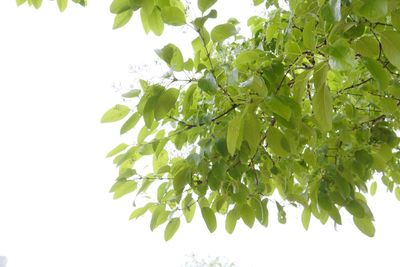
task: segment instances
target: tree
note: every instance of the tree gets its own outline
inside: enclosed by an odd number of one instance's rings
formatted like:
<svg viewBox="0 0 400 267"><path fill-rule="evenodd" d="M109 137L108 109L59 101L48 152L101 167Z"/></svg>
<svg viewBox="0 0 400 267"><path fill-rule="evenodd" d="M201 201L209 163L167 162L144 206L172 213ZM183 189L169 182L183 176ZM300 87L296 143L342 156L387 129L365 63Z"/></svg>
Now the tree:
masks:
<svg viewBox="0 0 400 267"><path fill-rule="evenodd" d="M262 225L268 226L268 213L272 205L276 207L280 224L286 222L285 206L290 205L302 208L302 224L307 230L312 215L324 224L331 218L335 224L341 224L341 213L346 211L352 215L356 226L367 236L374 236L373 214L367 203L366 194L375 194L379 175L384 186L400 200L400 151L398 134L400 113L400 48L400 0L310 0L306 1L290 0L285 5L276 0L253 0L253 5L263 5L267 11L265 16L252 16L247 20L253 36L246 38L238 34L236 18L209 29L206 25L219 13L212 7L218 0L197 0L197 7L201 14L190 22L186 14L188 7L179 0L114 0L109 10L115 14L114 28L123 27L135 13L140 13L144 30L161 36L165 25L191 27L198 35L192 42L193 56L185 60L177 44L167 44L156 53L171 68L160 83L154 84L141 80L141 88L126 92L122 97L133 101L115 105L105 113L101 121L105 123L125 120L120 131L122 135L139 130L135 144L120 144L108 154L120 170L112 191L115 199L134 192L138 195L149 194L151 198L145 205L134 210L129 218L134 219L151 212L151 230L165 223L165 239L169 240L179 228L182 215L190 223L197 209L201 214L209 231L214 232L217 226L216 212L226 217L225 229L232 234L239 219L251 228L256 220ZM153 172L143 173L135 167L136 163L149 156L153 159ZM19 4L26 2L38 8L42 2L38 0L20 1ZM58 0L59 9L64 11L67 1ZM82 5L86 5L86 1L73 0Z"/></svg>

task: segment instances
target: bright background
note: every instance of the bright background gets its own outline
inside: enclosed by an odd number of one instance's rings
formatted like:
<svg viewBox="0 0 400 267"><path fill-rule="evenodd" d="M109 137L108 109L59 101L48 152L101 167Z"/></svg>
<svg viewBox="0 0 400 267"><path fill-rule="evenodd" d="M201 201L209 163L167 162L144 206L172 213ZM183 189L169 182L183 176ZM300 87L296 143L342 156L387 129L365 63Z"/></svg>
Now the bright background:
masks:
<svg viewBox="0 0 400 267"><path fill-rule="evenodd" d="M111 161L103 156L120 141L118 125L102 125L98 122L104 111L121 101L117 87L127 88L136 77L130 71L130 65L151 64L157 58L153 50L171 42L181 45L191 42L190 36L181 32L168 30L163 38L144 35L136 13L133 23L119 30L111 31L113 18L108 11L109 1L89 1L89 7L83 8L71 4L65 13L59 14L55 3L45 2L39 11L26 7L17 8L13 0L1 0L0 5L0 254L8 257L8 267L75 267L182 266L188 254L195 253L201 257L222 256L242 267L283 266L398 266L398 247L400 235L400 204L393 195L385 192L382 187L370 202L376 221L377 234L373 239L364 236L357 230L348 216L343 216L344 225L335 230L331 222L323 226L313 218L308 233L302 229L299 210L288 210L288 224L282 226L277 223L275 214L271 214L269 228L256 227L251 230L240 224L233 235L226 234L221 220L216 233L210 235L199 215L191 225L184 224L171 242L163 242L163 226L151 233L148 217L131 223L127 219L132 209L132 197L114 202L108 191L117 173ZM221 17L245 18L251 13L250 2L220 0L219 9ZM159 73L146 73L156 77Z"/></svg>

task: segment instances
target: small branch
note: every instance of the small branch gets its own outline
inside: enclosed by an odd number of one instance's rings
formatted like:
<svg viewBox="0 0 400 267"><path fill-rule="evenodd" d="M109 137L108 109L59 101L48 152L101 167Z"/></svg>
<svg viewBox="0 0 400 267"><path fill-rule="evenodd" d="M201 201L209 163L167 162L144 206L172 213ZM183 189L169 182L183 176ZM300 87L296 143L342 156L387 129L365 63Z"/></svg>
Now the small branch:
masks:
<svg viewBox="0 0 400 267"><path fill-rule="evenodd" d="M344 91L345 91L355 88L364 84L372 80L372 78L368 78L370 79L367 79L356 84L354 84L350 86L345 88L338 91L337 90L337 94L339 94L343 92Z"/></svg>

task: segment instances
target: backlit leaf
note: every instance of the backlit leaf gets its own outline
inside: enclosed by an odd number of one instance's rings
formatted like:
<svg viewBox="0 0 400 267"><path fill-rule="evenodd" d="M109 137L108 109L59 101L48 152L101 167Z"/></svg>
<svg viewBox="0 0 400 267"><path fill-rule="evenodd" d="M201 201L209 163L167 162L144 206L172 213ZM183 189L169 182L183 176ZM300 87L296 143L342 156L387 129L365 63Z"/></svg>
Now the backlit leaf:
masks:
<svg viewBox="0 0 400 267"><path fill-rule="evenodd" d="M133 14L133 10L131 9L124 11L116 15L114 20L113 29L117 29L122 27L127 24L130 20Z"/></svg>
<svg viewBox="0 0 400 267"><path fill-rule="evenodd" d="M167 241L171 239L175 234L179 228L180 224L180 219L178 218L174 218L170 220L165 229L164 233L164 237L165 241Z"/></svg>
<svg viewBox="0 0 400 267"><path fill-rule="evenodd" d="M230 37L235 35L237 32L235 26L229 23L224 23L226 24L222 24L218 25L212 29L211 34L211 39L215 42L222 42L226 39Z"/></svg>
<svg viewBox="0 0 400 267"><path fill-rule="evenodd" d="M118 104L116 105L104 113L103 117L101 118L101 122L104 123L108 123L118 121L122 119L126 116L127 116L130 111L129 107L128 107L124 105Z"/></svg>
<svg viewBox="0 0 400 267"><path fill-rule="evenodd" d="M214 211L210 208L208 207L204 207L201 209L201 213L204 220L209 231L212 233L216 230L217 226L217 223Z"/></svg>
<svg viewBox="0 0 400 267"><path fill-rule="evenodd" d="M217 0L198 0L198 6L199 10L203 13L207 10L217 2Z"/></svg>
<svg viewBox="0 0 400 267"><path fill-rule="evenodd" d="M353 217L354 224L355 224L360 231L369 237L374 237L375 233L375 228L372 222L369 218L363 218Z"/></svg>
<svg viewBox="0 0 400 267"><path fill-rule="evenodd" d="M161 13L162 20L167 24L171 25L176 26L184 25L186 22L186 18L184 13L181 9L177 7L172 6L170 7L166 7L162 8Z"/></svg>

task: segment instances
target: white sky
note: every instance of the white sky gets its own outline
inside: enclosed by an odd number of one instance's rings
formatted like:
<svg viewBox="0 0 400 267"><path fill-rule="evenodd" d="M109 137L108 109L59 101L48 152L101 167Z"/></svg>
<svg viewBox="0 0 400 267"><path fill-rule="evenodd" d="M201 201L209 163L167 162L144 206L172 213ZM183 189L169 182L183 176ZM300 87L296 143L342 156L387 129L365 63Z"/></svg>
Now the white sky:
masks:
<svg viewBox="0 0 400 267"><path fill-rule="evenodd" d="M141 64L156 59L153 49L161 47L172 40L180 44L185 41L185 36L174 34L162 39L144 35L137 20L117 32L111 30L113 18L108 11L109 1L90 1L90 6L85 9L71 4L64 14L59 14L54 3L45 3L39 12L26 7L17 8L12 0L1 0L0 8L0 254L8 257L8 267L72 267L180 266L185 262L185 255L195 252L202 258L208 255L225 257L243 267L280 266L356 266L394 266L398 259L398 244L400 236L400 205L391 194L386 194L382 188L369 204L375 213L377 233L373 240L359 233L348 216L343 216L344 225L335 231L331 222L323 226L313 218L308 233L302 229L299 210L288 210L288 224L283 226L277 223L275 214L271 214L269 228L256 227L251 230L240 224L232 236L225 233L222 220L216 233L210 235L199 215L191 225L182 224L173 241L163 242L163 226L152 233L149 229L149 217L131 223L127 219L132 209L130 196L124 200L114 201L108 191L117 172L110 160L103 158L107 151L120 142L118 125L100 125L99 120L104 111L121 100L111 85L122 81L127 87L134 78L129 72L129 64ZM248 12L238 1L224 1L220 14L227 16L242 16Z"/></svg>

